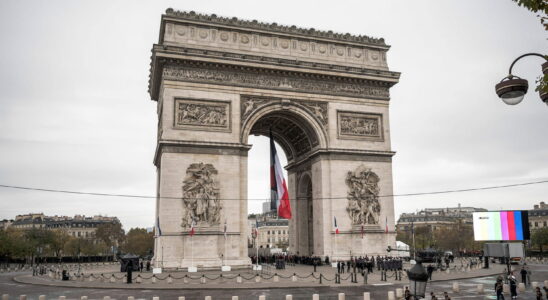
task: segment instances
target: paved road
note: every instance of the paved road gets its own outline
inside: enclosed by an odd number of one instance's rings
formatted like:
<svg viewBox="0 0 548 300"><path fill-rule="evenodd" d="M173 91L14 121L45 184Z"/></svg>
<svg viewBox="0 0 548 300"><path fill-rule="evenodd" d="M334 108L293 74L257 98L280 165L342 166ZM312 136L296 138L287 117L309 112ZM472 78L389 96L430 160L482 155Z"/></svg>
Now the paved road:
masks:
<svg viewBox="0 0 548 300"><path fill-rule="evenodd" d="M179 296L185 296L187 300L202 299L207 295L215 299L231 299L231 296L235 295L244 300L256 300L261 295L266 295L267 300L273 299L280 300L285 299L285 295L290 294L297 300L305 299L310 300L314 293L320 294L320 299L325 300L337 299L337 293L345 293L348 300L363 299L363 292L370 292L372 300L382 300L387 299L387 292L402 286L401 284L377 285L369 285L361 287L325 287L303 288L261 289L232 290L224 289L182 290L142 290L106 289L66 288L21 284L12 280L13 276L19 275L23 273L5 273L0 275L0 294L9 294L11 299L18 299L18 295L25 294L29 300L38 299L38 295L46 295L48 299L56 299L63 294L68 299L78 299L82 296L87 296L91 299L101 299L105 296L109 296L113 299L125 300L129 296L133 296L137 299L150 299L154 296L159 296L161 300L168 299L175 299ZM460 293L450 293L452 299L496 299L492 289L495 280L494 276L474 279L460 280L461 289ZM428 284L427 292L434 291L440 299L443 291L451 291L453 281L435 281ZM548 265L530 265L533 272L533 281L541 282L548 278ZM530 286L526 292L519 295L518 299L535 299ZM486 293L482 295L476 294L476 286L479 282L485 285Z"/></svg>

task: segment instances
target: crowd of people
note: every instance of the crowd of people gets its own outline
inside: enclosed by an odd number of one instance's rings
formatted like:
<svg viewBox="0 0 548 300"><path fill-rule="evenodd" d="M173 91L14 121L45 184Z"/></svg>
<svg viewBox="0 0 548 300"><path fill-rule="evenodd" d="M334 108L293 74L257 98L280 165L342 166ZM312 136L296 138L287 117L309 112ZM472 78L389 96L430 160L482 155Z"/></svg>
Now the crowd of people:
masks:
<svg viewBox="0 0 548 300"><path fill-rule="evenodd" d="M403 259L397 257L381 256L367 256L352 257L348 260L336 260L338 273L362 272L372 273L374 269L388 271L402 270L403 266ZM262 263L275 265L279 269L284 269L286 264L291 265L299 264L306 265L315 266L330 265L331 262L329 256L322 257L316 256L291 255L274 254L270 255L259 255L259 262ZM251 260L253 264L257 264L257 256L252 256Z"/></svg>
<svg viewBox="0 0 548 300"><path fill-rule="evenodd" d="M503 290L504 285L503 281L509 285L511 298L516 300L517 294L518 280L514 274L514 271L508 271L505 269L503 273L497 277L494 289L495 289L497 300L504 300ZM525 285L531 285L531 277L532 271L526 266L522 266L520 272L521 278L521 282ZM542 300L543 296L540 287L535 287L535 295L537 300ZM543 287L547 300L548 298L548 289L547 286Z"/></svg>

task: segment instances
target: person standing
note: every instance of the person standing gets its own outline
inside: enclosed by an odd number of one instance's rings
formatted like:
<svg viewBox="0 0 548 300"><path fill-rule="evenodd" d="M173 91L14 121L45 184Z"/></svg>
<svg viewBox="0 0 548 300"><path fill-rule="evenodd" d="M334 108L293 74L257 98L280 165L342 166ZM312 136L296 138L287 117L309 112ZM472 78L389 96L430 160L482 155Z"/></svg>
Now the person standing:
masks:
<svg viewBox="0 0 548 300"><path fill-rule="evenodd" d="M411 295L409 290L407 286L405 287L404 298L405 300L409 300L411 299Z"/></svg>
<svg viewBox="0 0 548 300"><path fill-rule="evenodd" d="M526 279L527 275L527 271L523 265L520 272L521 275L522 283L527 284L527 280Z"/></svg>
<svg viewBox="0 0 548 300"><path fill-rule="evenodd" d="M427 267L427 271L429 279L430 280L432 280L432 275L434 268L432 265L428 265Z"/></svg>
<svg viewBox="0 0 548 300"><path fill-rule="evenodd" d="M542 300L542 293L540 289L541 288L537 286L535 290L535 292L536 300Z"/></svg>
<svg viewBox="0 0 548 300"><path fill-rule="evenodd" d="M510 285L511 297L513 299L517 298L517 280L514 275L512 270L512 272L510 272L509 281Z"/></svg>
<svg viewBox="0 0 548 300"><path fill-rule="evenodd" d="M340 274L341 272L341 264L339 260L337 263L337 273Z"/></svg>
<svg viewBox="0 0 548 300"><path fill-rule="evenodd" d="M503 281L501 277L499 275L499 278L497 278L497 282L495 284L495 290L497 298L497 300L503 300L505 299L503 293Z"/></svg>

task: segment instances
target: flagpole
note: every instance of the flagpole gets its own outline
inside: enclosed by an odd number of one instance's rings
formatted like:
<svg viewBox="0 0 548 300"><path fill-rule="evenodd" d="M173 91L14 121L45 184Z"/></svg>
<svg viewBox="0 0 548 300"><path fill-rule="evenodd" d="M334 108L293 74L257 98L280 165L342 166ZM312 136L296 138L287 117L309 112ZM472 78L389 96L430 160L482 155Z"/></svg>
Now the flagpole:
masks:
<svg viewBox="0 0 548 300"><path fill-rule="evenodd" d="M190 235L191 252L191 267L193 267L193 242L192 235Z"/></svg>

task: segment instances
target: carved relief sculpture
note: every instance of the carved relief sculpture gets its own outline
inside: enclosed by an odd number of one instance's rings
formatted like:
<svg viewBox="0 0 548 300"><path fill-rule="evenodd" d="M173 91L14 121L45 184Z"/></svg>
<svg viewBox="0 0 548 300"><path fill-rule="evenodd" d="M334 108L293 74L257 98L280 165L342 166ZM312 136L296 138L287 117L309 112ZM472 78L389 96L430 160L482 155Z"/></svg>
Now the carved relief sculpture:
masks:
<svg viewBox="0 0 548 300"><path fill-rule="evenodd" d="M358 113L342 112L338 112L338 117L339 137L360 138L371 138L375 139L382 140L382 128L381 115L377 114Z"/></svg>
<svg viewBox="0 0 548 300"><path fill-rule="evenodd" d="M323 102L303 102L305 101L299 103L303 104L324 126L328 126L328 104Z"/></svg>
<svg viewBox="0 0 548 300"><path fill-rule="evenodd" d="M267 99L260 99L255 97L247 96L242 96L241 99L241 117L242 121L246 119L252 112L256 110L260 107L267 103Z"/></svg>
<svg viewBox="0 0 548 300"><path fill-rule="evenodd" d="M181 128L196 129L200 129L204 128L208 130L230 130L229 111L230 106L229 103L213 101L204 101L184 99L176 99L175 106L176 104L176 111L175 126Z"/></svg>
<svg viewBox="0 0 548 300"><path fill-rule="evenodd" d="M163 69L163 78L167 80L171 80L206 83L241 86L248 87L257 87L275 89L307 92L336 95L366 97L385 99L389 99L389 93L387 87L372 86L361 83L357 83L343 81L335 82L328 80L315 80L304 78L287 77L286 75L247 73L241 70L240 71L226 70L220 68L212 69L202 69L190 67L180 67L168 66Z"/></svg>
<svg viewBox="0 0 548 300"><path fill-rule="evenodd" d="M353 172L349 171L346 178L346 183L349 189L347 197L348 201L347 211L352 221L352 225L359 225L378 224L381 209L379 201L379 189L378 184L380 180L376 174L362 165Z"/></svg>
<svg viewBox="0 0 548 300"><path fill-rule="evenodd" d="M221 205L219 197L219 188L216 179L218 172L211 164L205 164L201 162L192 164L187 168L186 177L183 182L183 196L184 214L182 220L182 226L186 228L190 227L193 221L197 224L218 225L220 217Z"/></svg>

